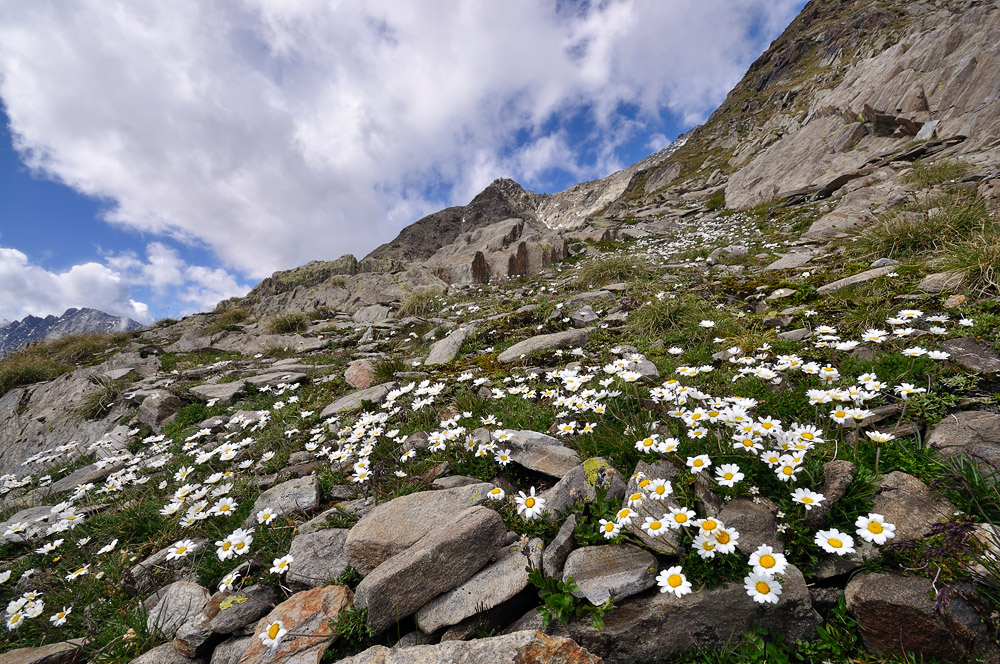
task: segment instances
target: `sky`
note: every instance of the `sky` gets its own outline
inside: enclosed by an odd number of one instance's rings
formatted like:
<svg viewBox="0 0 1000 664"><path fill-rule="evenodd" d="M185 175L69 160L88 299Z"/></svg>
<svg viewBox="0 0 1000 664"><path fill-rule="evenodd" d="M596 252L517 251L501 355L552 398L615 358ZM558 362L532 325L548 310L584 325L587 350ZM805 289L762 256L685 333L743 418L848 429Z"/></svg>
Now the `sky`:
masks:
<svg viewBox="0 0 1000 664"><path fill-rule="evenodd" d="M755 59L800 11L804 0L417 0L129 0L33 0L3 4L0 32L0 320L62 313L66 308L87 306L146 322L211 310L220 300L244 294L274 271L352 253L360 258L430 211L466 203L497 177L509 177L535 192L553 192L612 173L657 151L708 117Z"/></svg>

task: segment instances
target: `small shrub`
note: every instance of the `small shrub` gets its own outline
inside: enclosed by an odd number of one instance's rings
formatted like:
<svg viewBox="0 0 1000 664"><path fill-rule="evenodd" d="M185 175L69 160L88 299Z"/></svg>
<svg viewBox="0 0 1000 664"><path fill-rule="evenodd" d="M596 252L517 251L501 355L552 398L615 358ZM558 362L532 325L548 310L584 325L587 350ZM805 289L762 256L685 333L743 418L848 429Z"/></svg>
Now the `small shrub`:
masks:
<svg viewBox="0 0 1000 664"><path fill-rule="evenodd" d="M570 577L564 581L545 576L541 569L530 569L529 574L529 581L538 588L539 598L544 604L537 609L542 616L543 625L548 626L554 618L563 623L568 623L573 616L581 616L589 613L595 629L602 630L604 626L603 615L614 608L613 598L609 598L605 603L598 606L591 605L588 601L579 599L573 594L580 590L574 579Z"/></svg>
<svg viewBox="0 0 1000 664"><path fill-rule="evenodd" d="M400 317L413 316L424 316L435 310L440 304L437 300L443 294L439 291L435 290L428 290L426 291L414 292L408 295L401 305L398 313Z"/></svg>
<svg viewBox="0 0 1000 664"><path fill-rule="evenodd" d="M289 334L305 332L308 327L309 321L308 317L302 313L290 313L277 316L271 320L268 326L268 331L272 334Z"/></svg>
<svg viewBox="0 0 1000 664"><path fill-rule="evenodd" d="M994 231L976 233L968 239L953 246L935 263L935 267L944 271L961 273L966 288L980 295L1000 292L1000 232Z"/></svg>
<svg viewBox="0 0 1000 664"><path fill-rule="evenodd" d="M637 262L630 256L619 255L600 259L586 264L578 272L580 283L594 285L604 285L612 283L632 281L649 278L649 270Z"/></svg>
<svg viewBox="0 0 1000 664"><path fill-rule="evenodd" d="M719 190L708 197L705 202L705 206L707 210L712 211L724 208L725 206L725 194L724 190Z"/></svg>
<svg viewBox="0 0 1000 664"><path fill-rule="evenodd" d="M102 418L111 411L117 399L131 382L126 379L112 380L96 377L92 380L99 387L85 396L77 412L80 418L90 420L97 420Z"/></svg>

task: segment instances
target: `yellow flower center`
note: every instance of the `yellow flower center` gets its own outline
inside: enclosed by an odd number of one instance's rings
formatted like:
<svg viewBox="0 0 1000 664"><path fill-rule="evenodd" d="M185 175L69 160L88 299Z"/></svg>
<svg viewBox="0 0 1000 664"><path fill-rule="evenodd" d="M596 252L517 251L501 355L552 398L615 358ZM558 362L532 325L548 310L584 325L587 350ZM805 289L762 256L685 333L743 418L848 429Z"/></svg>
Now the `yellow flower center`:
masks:
<svg viewBox="0 0 1000 664"><path fill-rule="evenodd" d="M536 502L534 498L530 497L524 501L524 503L525 507L530 508L534 507L535 503Z"/></svg>
<svg viewBox="0 0 1000 664"><path fill-rule="evenodd" d="M807 440L811 440L815 437L812 433L808 432L802 432L800 435L803 439Z"/></svg>
<svg viewBox="0 0 1000 664"><path fill-rule="evenodd" d="M875 522L870 522L868 525L868 530L875 534L881 534L884 529L881 523Z"/></svg>
<svg viewBox="0 0 1000 664"><path fill-rule="evenodd" d="M639 482L639 486L640 488L644 488L649 485L651 481L647 479L644 479Z"/></svg>
<svg viewBox="0 0 1000 664"><path fill-rule="evenodd" d="M702 526L701 526L703 530L709 531L714 530L717 526L717 522L711 519L708 519L703 522Z"/></svg>
<svg viewBox="0 0 1000 664"><path fill-rule="evenodd" d="M759 565L765 569L769 569L775 566L776 562L775 558L770 555L762 555L759 560Z"/></svg>
<svg viewBox="0 0 1000 664"><path fill-rule="evenodd" d="M834 548L840 548L843 546L843 542L836 538L828 538L828 544Z"/></svg>
<svg viewBox="0 0 1000 664"><path fill-rule="evenodd" d="M661 485L656 487L655 492L659 495L663 495L665 492L665 486Z"/></svg>
<svg viewBox="0 0 1000 664"><path fill-rule="evenodd" d="M670 586L674 588L678 587L682 585L683 581L682 577L678 574L674 574L669 576L667 581Z"/></svg>
<svg viewBox="0 0 1000 664"><path fill-rule="evenodd" d="M771 590L769 585L762 581L758 581L755 586L757 592L761 594L768 594Z"/></svg>
<svg viewBox="0 0 1000 664"><path fill-rule="evenodd" d="M679 523L683 523L686 522L688 517L685 513L679 513L675 516L675 520Z"/></svg>
<svg viewBox="0 0 1000 664"><path fill-rule="evenodd" d="M662 524L658 521L653 521L655 522L651 522L648 526L650 530L657 530L661 528Z"/></svg>
<svg viewBox="0 0 1000 664"><path fill-rule="evenodd" d="M724 545L729 543L731 538L729 534L723 531L721 531L717 534L716 538L719 543Z"/></svg>
<svg viewBox="0 0 1000 664"><path fill-rule="evenodd" d="M695 467L699 467L703 465L704 461L700 459L696 459L692 462Z"/></svg>
<svg viewBox="0 0 1000 664"><path fill-rule="evenodd" d="M813 499L807 496L803 496L801 499L801 502L809 504L814 502Z"/></svg>
<svg viewBox="0 0 1000 664"><path fill-rule="evenodd" d="M187 551L187 547L179 547L176 551L177 556L178 555L182 555Z"/></svg>
<svg viewBox="0 0 1000 664"><path fill-rule="evenodd" d="M714 550L715 546L715 544L709 541L704 541L706 542L703 542L702 546L704 550L709 551Z"/></svg>
<svg viewBox="0 0 1000 664"><path fill-rule="evenodd" d="M641 493L636 493L631 495L630 500L633 501L640 501L643 497Z"/></svg>
<svg viewBox="0 0 1000 664"><path fill-rule="evenodd" d="M732 480L734 476L734 474L730 472L726 472L724 475L724 479L727 480Z"/></svg>
<svg viewBox="0 0 1000 664"><path fill-rule="evenodd" d="M787 475L791 475L793 472L793 468L790 466L786 466L782 468L782 470L783 474Z"/></svg>
<svg viewBox="0 0 1000 664"><path fill-rule="evenodd" d="M246 546L246 542L238 542L235 546L237 550L241 550Z"/></svg>
<svg viewBox="0 0 1000 664"><path fill-rule="evenodd" d="M269 639L275 639L280 631L280 627L278 623L273 623L269 628L267 632Z"/></svg>
<svg viewBox="0 0 1000 664"><path fill-rule="evenodd" d="M615 528L615 524L610 522L607 522L604 527L606 532L613 532Z"/></svg>

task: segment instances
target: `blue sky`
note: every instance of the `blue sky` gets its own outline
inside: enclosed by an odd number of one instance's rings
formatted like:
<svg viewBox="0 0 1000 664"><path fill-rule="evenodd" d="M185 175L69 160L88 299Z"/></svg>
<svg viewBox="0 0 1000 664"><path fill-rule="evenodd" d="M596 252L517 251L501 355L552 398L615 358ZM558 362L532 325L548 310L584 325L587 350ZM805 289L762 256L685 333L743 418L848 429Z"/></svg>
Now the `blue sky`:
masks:
<svg viewBox="0 0 1000 664"><path fill-rule="evenodd" d="M533 191L550 192L605 175L645 157L706 118L753 61L802 8L801 0L704 0L504 3L382 1L336 5L318 0L276 3L263 0L136 2L35 0L6 6L0 36L0 319L60 313L69 306L89 306L147 321L211 309L218 300L243 293L273 271L351 253L360 257L424 214L469 200L496 177L511 177Z"/></svg>

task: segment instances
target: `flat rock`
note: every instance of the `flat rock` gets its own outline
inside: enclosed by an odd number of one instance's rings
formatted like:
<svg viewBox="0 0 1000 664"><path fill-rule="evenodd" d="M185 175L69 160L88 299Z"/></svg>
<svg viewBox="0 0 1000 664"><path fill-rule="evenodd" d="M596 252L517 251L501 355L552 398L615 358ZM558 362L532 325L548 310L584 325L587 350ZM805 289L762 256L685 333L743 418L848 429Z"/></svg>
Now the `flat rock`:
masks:
<svg viewBox="0 0 1000 664"><path fill-rule="evenodd" d="M202 612L209 601L210 595L208 591L200 585L183 581L179 581L169 585L157 604L147 616L147 629L151 632L159 632L172 639L178 629L189 619Z"/></svg>
<svg viewBox="0 0 1000 664"><path fill-rule="evenodd" d="M540 494L545 500L544 511L553 516L567 513L576 502L587 503L593 502L596 497L596 486L604 486L609 501L620 500L625 493L625 483L618 472L603 459L595 457L588 460L570 470L552 487Z"/></svg>
<svg viewBox="0 0 1000 664"><path fill-rule="evenodd" d="M352 318L355 322L365 324L381 323L387 321L391 316L392 310L387 306L379 304L375 304L362 307L353 314Z"/></svg>
<svg viewBox="0 0 1000 664"><path fill-rule="evenodd" d="M233 403L235 399L245 391L245 381L240 380L228 383L205 384L192 387L188 393L202 401L208 402L214 400L221 405L229 405Z"/></svg>
<svg viewBox="0 0 1000 664"><path fill-rule="evenodd" d="M775 301L781 299L783 299L795 294L796 290L789 288L779 288L774 291L769 295L767 296L766 300L771 301Z"/></svg>
<svg viewBox="0 0 1000 664"><path fill-rule="evenodd" d="M465 619L493 608L512 598L528 586L528 566L536 570L540 567L544 544L541 539L535 538L522 547L519 543L503 547L495 554L496 561L481 570L460 586L433 599L418 610L415 616L421 632L432 633L443 627L455 625Z"/></svg>
<svg viewBox="0 0 1000 664"><path fill-rule="evenodd" d="M432 366L446 364L454 360L460 350L462 345L468 337L475 333L476 329L475 325L467 325L455 329L444 338L436 342L431 348L428 356L424 361L424 366Z"/></svg>
<svg viewBox="0 0 1000 664"><path fill-rule="evenodd" d="M1000 357L990 347L971 338L947 339L942 345L942 350L951 354L951 359L968 370L978 373L991 373L1000 372Z"/></svg>
<svg viewBox="0 0 1000 664"><path fill-rule="evenodd" d="M875 268L864 271L841 279L827 284L817 289L818 295L825 295L852 286L885 276L896 269L894 266L884 266L886 267Z"/></svg>
<svg viewBox="0 0 1000 664"><path fill-rule="evenodd" d="M1000 415L989 411L964 411L948 415L932 429L927 439L927 443L940 457L949 458L969 454L985 476L990 476L996 471L989 466L1000 467Z"/></svg>
<svg viewBox="0 0 1000 664"><path fill-rule="evenodd" d="M368 359L357 359L349 363L347 368L344 373L345 381L352 387L360 389L368 388L372 384L374 377L374 364Z"/></svg>
<svg viewBox="0 0 1000 664"><path fill-rule="evenodd" d="M873 512L882 514L887 522L892 523L896 526L894 542L920 538L933 524L948 520L954 513L954 506L946 499L934 493L921 480L900 471L894 471L883 476L879 482L874 501Z"/></svg>
<svg viewBox="0 0 1000 664"><path fill-rule="evenodd" d="M783 578L783 592L777 605L764 607L751 601L741 583L732 583L725 587L698 590L679 599L670 593L645 594L626 599L604 616L605 629L601 631L594 630L588 618L575 618L567 626L568 635L589 651L604 658L610 664L630 664L636 662L668 661L670 656L700 646L708 648L725 646L735 637L754 626L785 636L786 642L793 642L798 639L813 639L822 620L812 606L808 589L800 571L790 564Z"/></svg>
<svg viewBox="0 0 1000 664"><path fill-rule="evenodd" d="M436 645L418 645L394 649L383 646L374 646L352 657L340 660L339 664L497 664L601 664L601 658L592 655L568 638L548 635L534 630L527 630L505 635L464 641L449 641Z"/></svg>
<svg viewBox="0 0 1000 664"><path fill-rule="evenodd" d="M377 506L350 529L345 546L351 565L362 574L367 574L384 562L413 545L439 525L450 522L454 515L466 508L484 503L493 485L487 482L450 489L418 492L401 496Z"/></svg>
<svg viewBox="0 0 1000 664"><path fill-rule="evenodd" d="M953 291L960 289L964 282L964 278L961 272L940 272L926 275L919 283L917 287L922 292L934 294Z"/></svg>
<svg viewBox="0 0 1000 664"><path fill-rule="evenodd" d="M512 430L507 432L510 438L497 444L502 447L509 447L511 454L511 459L516 463L527 468L553 477L560 478L580 463L578 454L559 440L545 434L529 430Z"/></svg>
<svg viewBox="0 0 1000 664"><path fill-rule="evenodd" d="M352 604L353 594L348 586L327 586L297 593L276 607L258 622L248 646L240 660L240 664L261 664L275 662L286 664L319 664L327 647L337 639L338 635L331 627L331 622L336 620L340 613ZM264 645L258 635L276 620L280 620L289 633L279 644L276 649Z"/></svg>
<svg viewBox="0 0 1000 664"><path fill-rule="evenodd" d="M320 586L328 581L337 577L350 565L345 546L349 529L333 528L296 536L292 541L289 551L294 560L286 576L286 583L293 588L311 588Z"/></svg>
<svg viewBox="0 0 1000 664"><path fill-rule="evenodd" d="M806 247L798 247L791 249L788 253L784 254L764 268L766 270L778 270L793 269L804 266L818 254L817 250Z"/></svg>
<svg viewBox="0 0 1000 664"><path fill-rule="evenodd" d="M43 534L47 527L42 521L48 518L51 514L52 505L40 505L22 509L0 524L0 536L3 542L23 542L27 539L33 539ZM3 535L10 527L17 523L30 524L26 530L8 535ZM34 531L40 528L40 532Z"/></svg>
<svg viewBox="0 0 1000 664"><path fill-rule="evenodd" d="M515 344L498 355L497 360L502 363L508 363L517 361L533 352L581 346L587 342L589 335L589 329L574 329L561 332L535 336Z"/></svg>
<svg viewBox="0 0 1000 664"><path fill-rule="evenodd" d="M292 371L280 371L276 372L269 372L250 377L246 379L247 383L258 388L268 387L273 388L283 385L290 385L307 381L308 377L305 373Z"/></svg>
<svg viewBox="0 0 1000 664"><path fill-rule="evenodd" d="M564 522L551 542L545 547L542 557L542 570L546 577L561 578L564 565L569 554L573 549L575 542L574 533L577 522L577 514L571 514Z"/></svg>
<svg viewBox="0 0 1000 664"><path fill-rule="evenodd" d="M399 385L395 382L389 382L378 385L346 395L324 408L320 417L325 418L342 413L359 409L366 400L375 403L380 403L390 391L396 388Z"/></svg>
<svg viewBox="0 0 1000 664"><path fill-rule="evenodd" d="M380 632L415 612L436 596L459 586L487 564L499 547L505 545L506 531L499 513L482 506L474 506L452 514L450 519L427 533L409 548L385 561L363 579L356 589L355 606L368 609L368 623L376 632Z"/></svg>
<svg viewBox="0 0 1000 664"><path fill-rule="evenodd" d="M578 293L570 297L566 302L567 307L574 307L599 301L611 297L612 294L606 286L599 291L591 291Z"/></svg>
<svg viewBox="0 0 1000 664"><path fill-rule="evenodd" d="M321 497L321 491L318 479L314 476L308 476L290 480L273 487L262 493L255 502L247 519L246 524L256 523L256 513L265 508L271 508L278 516L300 513L307 513L317 508Z"/></svg>
<svg viewBox="0 0 1000 664"><path fill-rule="evenodd" d="M857 575L848 583L845 593L847 610L857 620L862 638L868 650L881 655L916 656L916 660L931 659L946 662L997 661L1000 656L1000 651L990 638L977 613L958 592L952 593L942 611L937 610L936 593L931 578L874 573Z"/></svg>
<svg viewBox="0 0 1000 664"><path fill-rule="evenodd" d="M280 601L282 594L276 585L255 585L235 592L219 593L212 597L204 613L209 617L208 626L212 633L225 635L237 633L245 627L254 623L270 611L273 606ZM293 564L299 564L297 559Z"/></svg>
<svg viewBox="0 0 1000 664"><path fill-rule="evenodd" d="M71 664L77 661L80 650L84 644L82 639L53 643L38 647L22 648L8 651L0 655L0 664Z"/></svg>
<svg viewBox="0 0 1000 664"><path fill-rule="evenodd" d="M630 544L610 544L578 548L570 553L563 570L563 581L574 578L580 590L573 595L586 599L594 605L601 605L613 595L616 600L637 594L655 585L659 566L654 556L645 550Z"/></svg>
<svg viewBox="0 0 1000 664"><path fill-rule="evenodd" d="M599 317L591 306L586 305L573 312L570 316L570 320L574 327L580 328L584 328L594 324L599 320Z"/></svg>

